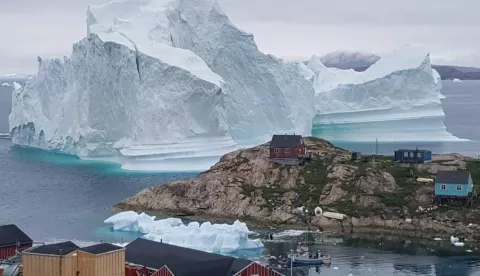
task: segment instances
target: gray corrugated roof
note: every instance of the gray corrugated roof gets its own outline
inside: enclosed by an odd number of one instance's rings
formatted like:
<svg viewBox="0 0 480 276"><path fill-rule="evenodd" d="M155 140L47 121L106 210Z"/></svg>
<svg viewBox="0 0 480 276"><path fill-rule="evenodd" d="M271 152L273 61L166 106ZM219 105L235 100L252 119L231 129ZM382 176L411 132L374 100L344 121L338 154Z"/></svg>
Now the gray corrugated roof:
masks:
<svg viewBox="0 0 480 276"><path fill-rule="evenodd" d="M465 171L438 171L436 177L436 183L449 184L468 184L470 173L471 172Z"/></svg>
<svg viewBox="0 0 480 276"><path fill-rule="evenodd" d="M200 275L219 276L229 276L236 273L252 262L245 260L238 260L232 257L220 255L162 243L140 238L126 245L126 262L144 266L156 269L159 269L166 264L175 275L182 276Z"/></svg>
<svg viewBox="0 0 480 276"><path fill-rule="evenodd" d="M18 244L22 245L25 244L29 244L33 243L32 239L30 238L21 230L15 225L14 224L10 224L8 225L1 225L0 228L0 247L16 246Z"/></svg>
<svg viewBox="0 0 480 276"><path fill-rule="evenodd" d="M270 148L293 148L298 147L301 143L302 136L300 135L273 135L270 145Z"/></svg>
<svg viewBox="0 0 480 276"><path fill-rule="evenodd" d="M59 243L44 245L33 248L27 251L31 253L42 254L53 255L62 256L67 255L76 250L80 248L75 244L70 241L66 241L68 242L63 242Z"/></svg>
<svg viewBox="0 0 480 276"><path fill-rule="evenodd" d="M81 250L88 253L94 254L96 255L105 253L122 249L124 248L108 243L100 243L102 244L98 244L86 247L80 248L80 250Z"/></svg>

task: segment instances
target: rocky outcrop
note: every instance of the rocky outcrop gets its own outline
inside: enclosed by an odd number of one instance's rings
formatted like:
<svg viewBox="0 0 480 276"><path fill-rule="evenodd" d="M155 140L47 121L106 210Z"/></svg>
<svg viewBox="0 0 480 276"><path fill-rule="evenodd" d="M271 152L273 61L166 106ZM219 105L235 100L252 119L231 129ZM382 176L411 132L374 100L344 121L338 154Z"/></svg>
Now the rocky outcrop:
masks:
<svg viewBox="0 0 480 276"><path fill-rule="evenodd" d="M432 201L433 187L431 183L416 182L416 177L428 178L440 169L458 170L466 168L470 159L457 154L435 155L432 164L417 164L413 167L396 163L389 157L377 157L375 162L350 161L350 152L336 147L320 138L303 138L309 151L313 156L312 160L304 166L286 166L271 163L268 158L269 153L268 144L261 145L253 148L235 151L223 156L219 162L206 171L190 179L177 181L146 189L117 205L123 209L157 210L222 217L232 217L277 224L299 224L328 229L336 229L345 232L358 232L367 231L382 232L407 231L414 235L424 235L429 232L453 234L458 233L472 233L472 227L467 227L468 223L476 221L477 217L426 209ZM329 219L323 216L313 216L313 209L320 205L324 211L342 212L348 216L342 221ZM300 211L298 207L303 207L311 212Z"/></svg>

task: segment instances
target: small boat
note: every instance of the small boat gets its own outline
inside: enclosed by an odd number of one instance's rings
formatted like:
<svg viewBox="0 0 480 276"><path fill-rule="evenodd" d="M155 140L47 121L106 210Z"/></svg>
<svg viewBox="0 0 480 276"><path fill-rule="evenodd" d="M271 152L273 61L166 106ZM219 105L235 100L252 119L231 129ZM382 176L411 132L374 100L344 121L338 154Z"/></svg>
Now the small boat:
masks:
<svg viewBox="0 0 480 276"><path fill-rule="evenodd" d="M324 255L318 251L313 254L311 254L307 251L301 250L301 252L297 252L299 251L298 249L296 253L292 253L287 255L287 262L288 262L290 266L295 266L316 265L323 265L323 264L327 265L331 264L331 257L327 255L327 256Z"/></svg>

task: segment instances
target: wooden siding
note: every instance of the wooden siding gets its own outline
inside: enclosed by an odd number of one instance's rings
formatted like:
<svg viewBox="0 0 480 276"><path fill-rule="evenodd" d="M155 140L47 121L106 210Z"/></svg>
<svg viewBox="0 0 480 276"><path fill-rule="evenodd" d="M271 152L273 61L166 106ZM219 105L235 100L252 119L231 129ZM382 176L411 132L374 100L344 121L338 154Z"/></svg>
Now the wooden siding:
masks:
<svg viewBox="0 0 480 276"><path fill-rule="evenodd" d="M98 255L92 254L78 250L64 256L46 255L30 253L25 252L23 256L24 276L77 276L77 271L80 272L78 276L125 276L125 254L124 250L120 250Z"/></svg>
<svg viewBox="0 0 480 276"><path fill-rule="evenodd" d="M162 268L152 275L153 276L175 276L166 265L162 267Z"/></svg>
<svg viewBox="0 0 480 276"><path fill-rule="evenodd" d="M1 247L0 250L0 260L5 260L11 257L16 255L17 246L11 246L9 247ZM25 245L21 245L18 249L20 250L32 247L32 244L23 244Z"/></svg>
<svg viewBox="0 0 480 276"><path fill-rule="evenodd" d="M75 251L67 255L62 256L35 254L24 252L22 259L23 265L23 275L26 276L76 276L76 257L72 255L77 251Z"/></svg>
<svg viewBox="0 0 480 276"><path fill-rule="evenodd" d="M275 271L271 271L267 268L255 262L253 262L242 270L238 272L235 276L286 276L283 274L279 273Z"/></svg>
<svg viewBox="0 0 480 276"><path fill-rule="evenodd" d="M125 276L145 276L149 275L149 272L147 268L139 266L126 265L125 268Z"/></svg>
<svg viewBox="0 0 480 276"><path fill-rule="evenodd" d="M96 260L95 267L96 272L95 276L125 276L125 250L124 249L102 254L96 256ZM82 274L85 275L87 274Z"/></svg>
<svg viewBox="0 0 480 276"><path fill-rule="evenodd" d="M299 144L299 147L287 148L270 148L270 158L296 158L305 156L306 152L305 144L304 144L302 139L300 146Z"/></svg>

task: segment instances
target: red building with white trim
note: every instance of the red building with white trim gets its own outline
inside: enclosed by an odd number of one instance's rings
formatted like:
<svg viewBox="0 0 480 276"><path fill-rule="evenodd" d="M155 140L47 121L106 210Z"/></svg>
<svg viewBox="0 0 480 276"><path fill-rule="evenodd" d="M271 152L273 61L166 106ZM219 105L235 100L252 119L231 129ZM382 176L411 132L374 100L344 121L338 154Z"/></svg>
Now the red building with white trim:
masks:
<svg viewBox="0 0 480 276"><path fill-rule="evenodd" d="M301 135L273 135L269 148L270 152L270 160L274 163L285 165L299 165L303 163L306 152L306 147L304 143Z"/></svg>
<svg viewBox="0 0 480 276"><path fill-rule="evenodd" d="M33 246L33 240L29 237L21 230L17 226L13 224L8 225L4 225L0 226L0 260L5 260L16 255L17 251L22 251Z"/></svg>

